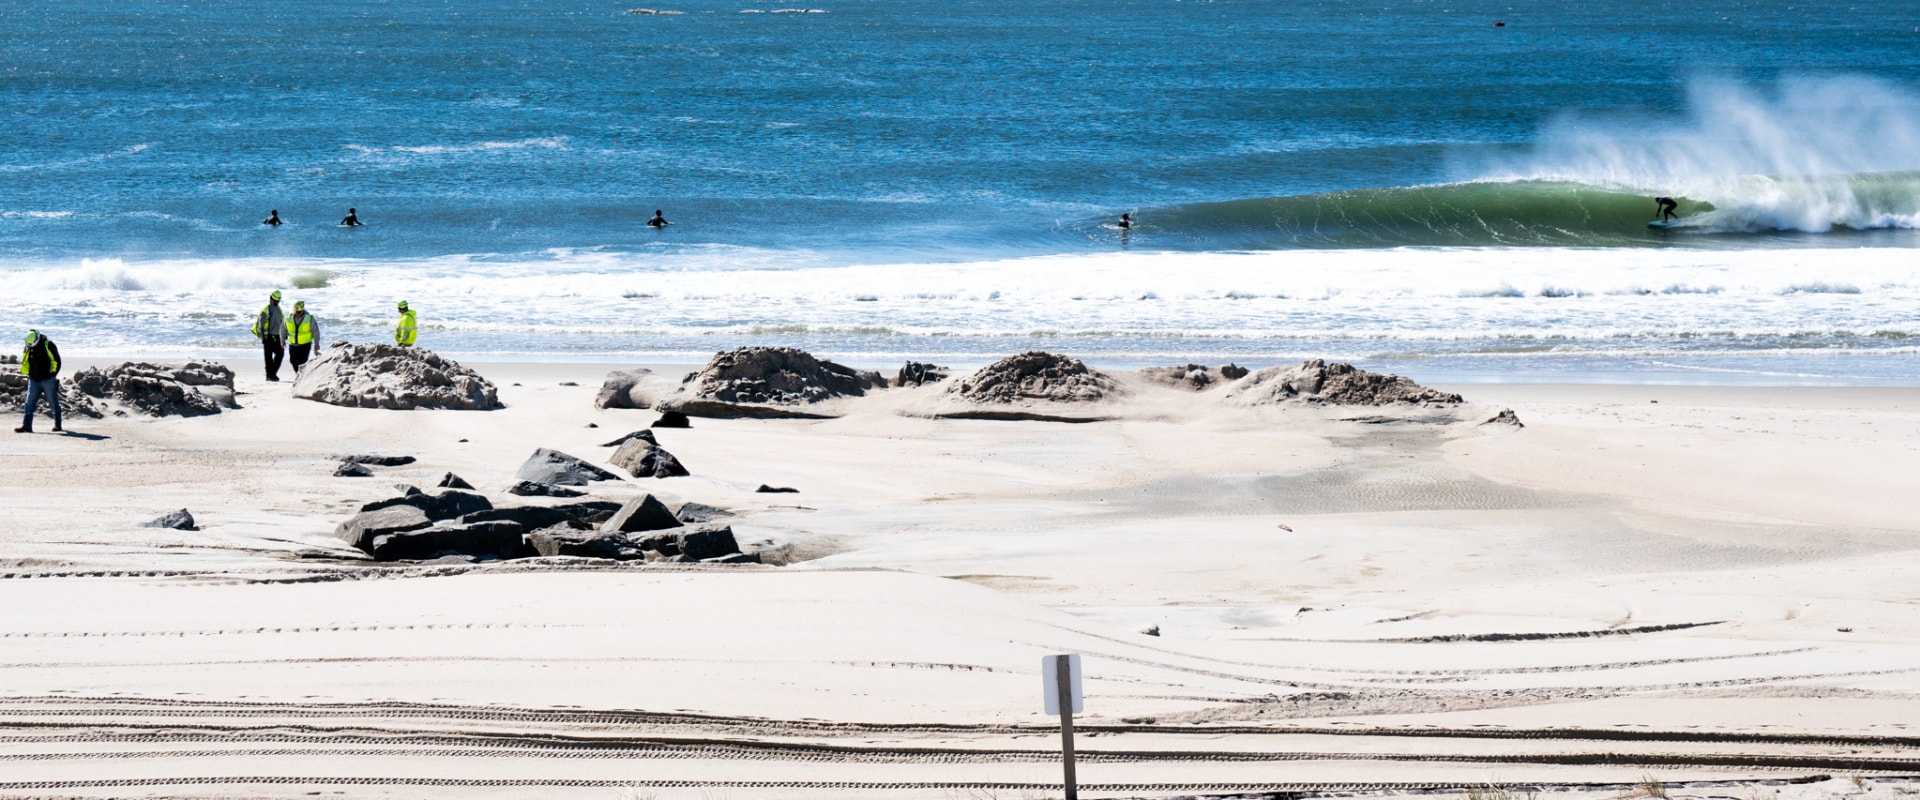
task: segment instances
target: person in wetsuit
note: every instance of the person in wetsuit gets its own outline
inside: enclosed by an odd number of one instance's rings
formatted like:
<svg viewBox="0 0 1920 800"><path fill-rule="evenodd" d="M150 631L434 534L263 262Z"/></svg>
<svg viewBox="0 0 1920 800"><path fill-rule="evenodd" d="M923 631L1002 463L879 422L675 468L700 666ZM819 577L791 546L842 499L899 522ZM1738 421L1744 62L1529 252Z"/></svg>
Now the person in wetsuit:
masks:
<svg viewBox="0 0 1920 800"><path fill-rule="evenodd" d="M1659 210L1660 218L1662 222L1670 221L1674 218L1677 207L1677 203L1672 197L1655 197L1655 201Z"/></svg>
<svg viewBox="0 0 1920 800"><path fill-rule="evenodd" d="M357 209L350 208L348 214L343 218L339 224L344 227L357 227L363 224L357 219Z"/></svg>
<svg viewBox="0 0 1920 800"><path fill-rule="evenodd" d="M657 229L672 224L664 218L662 210L656 209L653 217L648 220L646 224Z"/></svg>
<svg viewBox="0 0 1920 800"><path fill-rule="evenodd" d="M283 223L278 214L277 209L272 209L270 213L269 217L263 220L261 224L273 227L277 227Z"/></svg>

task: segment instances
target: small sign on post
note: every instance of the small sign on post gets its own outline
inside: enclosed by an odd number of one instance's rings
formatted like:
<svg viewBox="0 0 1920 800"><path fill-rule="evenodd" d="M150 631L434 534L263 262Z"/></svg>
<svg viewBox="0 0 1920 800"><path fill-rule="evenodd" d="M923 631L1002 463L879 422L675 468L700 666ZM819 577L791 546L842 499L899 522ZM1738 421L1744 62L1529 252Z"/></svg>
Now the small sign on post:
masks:
<svg viewBox="0 0 1920 800"><path fill-rule="evenodd" d="M1044 713L1059 715L1061 719L1064 778L1063 787L1066 800L1077 800L1077 788L1073 742L1073 714L1084 711L1080 657L1078 654L1044 656L1042 662Z"/></svg>

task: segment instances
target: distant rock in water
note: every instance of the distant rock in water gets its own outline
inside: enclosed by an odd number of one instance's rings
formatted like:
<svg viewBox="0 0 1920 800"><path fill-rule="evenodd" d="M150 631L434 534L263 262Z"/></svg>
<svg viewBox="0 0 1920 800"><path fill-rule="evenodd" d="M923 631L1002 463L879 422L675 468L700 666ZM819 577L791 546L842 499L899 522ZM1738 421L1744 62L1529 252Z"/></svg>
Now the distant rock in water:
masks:
<svg viewBox="0 0 1920 800"><path fill-rule="evenodd" d="M28 380L27 376L19 372L19 360L17 356L0 355L0 409L18 414L24 411ZM103 414L93 403L88 396L79 391L70 379L64 377L57 380L63 417L101 418ZM37 416L51 420L51 403L43 401L37 409Z"/></svg>
<svg viewBox="0 0 1920 800"><path fill-rule="evenodd" d="M695 416L723 418L822 418L838 415L812 406L834 398L864 396L868 390L887 386L884 378L875 372L859 371L828 361L822 361L799 349L779 347L745 347L717 354L702 370L689 376L678 391L655 404L659 410Z"/></svg>
<svg viewBox="0 0 1920 800"><path fill-rule="evenodd" d="M1247 369L1230 363L1218 369L1190 363L1184 366L1146 368L1139 371L1140 376L1148 382L1194 391L1203 391L1216 388L1234 380L1242 378L1249 374Z"/></svg>
<svg viewBox="0 0 1920 800"><path fill-rule="evenodd" d="M500 408L496 387L486 379L454 362L425 349L384 344L351 344L336 342L307 364L292 387L295 396L340 406L400 410L424 409L487 410Z"/></svg>
<svg viewBox="0 0 1920 800"><path fill-rule="evenodd" d="M1260 371L1230 386L1224 400L1234 404L1252 406L1286 403L1323 404L1349 406L1375 406L1406 404L1429 406L1462 404L1462 396L1423 387L1404 377L1365 371L1344 363L1329 364L1320 359L1310 359L1293 368L1273 367Z"/></svg>
<svg viewBox="0 0 1920 800"><path fill-rule="evenodd" d="M239 407L235 400L234 373L225 366L198 361L176 366L129 362L105 368L89 368L72 377L75 388L84 393L146 416L204 416Z"/></svg>
<svg viewBox="0 0 1920 800"><path fill-rule="evenodd" d="M1000 360L949 387L947 394L973 403L994 404L1011 404L1034 401L1056 403L1084 403L1100 401L1121 394L1118 384L1107 374L1089 368L1077 359L1039 351L1032 351Z"/></svg>

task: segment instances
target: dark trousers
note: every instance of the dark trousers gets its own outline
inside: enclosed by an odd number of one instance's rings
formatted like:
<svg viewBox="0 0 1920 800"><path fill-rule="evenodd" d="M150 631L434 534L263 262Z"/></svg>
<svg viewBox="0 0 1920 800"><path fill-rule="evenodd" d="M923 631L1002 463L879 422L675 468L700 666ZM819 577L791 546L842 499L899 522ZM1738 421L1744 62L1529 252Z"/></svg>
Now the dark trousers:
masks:
<svg viewBox="0 0 1920 800"><path fill-rule="evenodd" d="M44 395L51 406L51 413L54 429L62 428L62 414L59 397L57 377L38 380L29 379L25 403L25 420L22 427L31 430L39 402Z"/></svg>
<svg viewBox="0 0 1920 800"><path fill-rule="evenodd" d="M309 359L312 348L312 342L302 344L295 344L290 346L290 354L289 361L297 376L304 365Z"/></svg>
<svg viewBox="0 0 1920 800"><path fill-rule="evenodd" d="M265 361L266 377L268 381L277 381L279 369L285 356L285 348L281 337L274 336L263 338L263 344Z"/></svg>

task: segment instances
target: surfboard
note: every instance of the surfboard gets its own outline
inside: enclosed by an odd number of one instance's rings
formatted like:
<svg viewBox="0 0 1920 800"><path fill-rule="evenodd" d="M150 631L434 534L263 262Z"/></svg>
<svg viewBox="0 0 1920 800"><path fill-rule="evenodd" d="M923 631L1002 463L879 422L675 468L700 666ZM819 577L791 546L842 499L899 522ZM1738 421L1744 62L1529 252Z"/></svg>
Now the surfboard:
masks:
<svg viewBox="0 0 1920 800"><path fill-rule="evenodd" d="M1652 228L1665 228L1676 227L1681 223L1678 218L1673 220L1652 220L1647 223L1647 227Z"/></svg>

